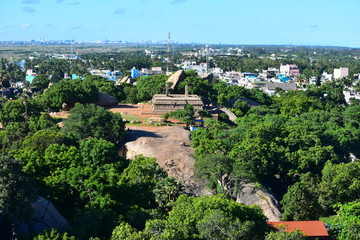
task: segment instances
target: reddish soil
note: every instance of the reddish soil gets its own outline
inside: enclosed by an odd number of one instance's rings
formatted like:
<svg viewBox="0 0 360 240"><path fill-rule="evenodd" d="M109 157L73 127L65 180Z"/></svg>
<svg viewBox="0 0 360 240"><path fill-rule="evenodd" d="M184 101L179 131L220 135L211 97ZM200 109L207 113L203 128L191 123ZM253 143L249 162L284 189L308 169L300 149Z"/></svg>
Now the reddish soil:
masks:
<svg viewBox="0 0 360 240"><path fill-rule="evenodd" d="M126 120L126 116L133 116L135 117L143 123L146 123L148 119L154 117L159 118L163 117L161 115L157 115L152 113L152 105L150 104L146 104L140 103L142 104L135 104L137 105L129 104L120 104L116 106L107 108L110 111L114 113L121 113ZM69 111L62 111L58 112L50 113L50 116L60 118L66 118L70 115ZM171 123L180 124L181 124L181 122L175 119L168 119Z"/></svg>

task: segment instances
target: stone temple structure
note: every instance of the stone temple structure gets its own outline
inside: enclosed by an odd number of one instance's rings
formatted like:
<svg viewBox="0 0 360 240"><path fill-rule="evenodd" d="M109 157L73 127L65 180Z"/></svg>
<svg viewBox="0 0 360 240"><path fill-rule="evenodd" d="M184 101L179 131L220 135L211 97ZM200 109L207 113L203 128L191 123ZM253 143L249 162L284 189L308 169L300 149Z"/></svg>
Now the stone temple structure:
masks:
<svg viewBox="0 0 360 240"><path fill-rule="evenodd" d="M199 96L197 95L189 95L188 88L188 86L185 86L185 94L170 94L168 85L166 85L166 93L164 94L156 94L152 99L153 106L152 109L152 113L155 114L162 114L173 111L177 110L182 109L187 105L192 105L194 106L194 110L202 110L203 108L203 102Z"/></svg>

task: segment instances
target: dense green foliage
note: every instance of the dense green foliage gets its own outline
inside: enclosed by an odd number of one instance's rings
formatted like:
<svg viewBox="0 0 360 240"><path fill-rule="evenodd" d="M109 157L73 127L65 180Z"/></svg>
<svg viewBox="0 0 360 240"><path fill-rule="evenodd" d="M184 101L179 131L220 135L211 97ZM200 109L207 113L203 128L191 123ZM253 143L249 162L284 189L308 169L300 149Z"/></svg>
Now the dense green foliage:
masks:
<svg viewBox="0 0 360 240"><path fill-rule="evenodd" d="M345 101L342 90L353 83L350 77L319 86L311 86L305 91L280 92L271 97L259 90L227 85L217 79L199 77L194 70L186 71L184 79L172 93L184 93L185 86L189 86L189 93L201 96L207 104L221 105L233 111L238 118L234 125L211 121L206 127L192 133L191 137L196 156L195 168L196 176L206 181L212 191L221 195L201 197L191 197L183 194L184 187L160 168L155 159L139 156L130 161L118 156L119 145L125 136L124 125L121 115L111 113L93 104L97 102L99 92L114 96L121 102L134 103L150 101L154 94L164 93L167 75L141 77L132 80L137 84L123 84L116 86L113 82L97 76L89 76L88 68L120 70L123 75L129 75L129 69L158 66L165 68L166 63L162 62L167 53L160 47L155 52L157 56L152 58L138 49L132 52L110 52L106 54L91 53L83 54L83 60L67 60L38 55L31 61L26 61L26 67L34 69L38 74L31 86L39 90L34 97L28 92L18 93L13 100L5 100L0 112L1 129L0 134L1 159L0 170L0 226L9 226L13 219L21 221L28 219L31 213L30 204L36 197L38 193L51 201L70 224L67 229L54 230L32 237L35 239L208 239L303 239L302 233L269 232L265 217L258 207L242 205L233 201L241 190L243 183L250 182L270 188L281 202L284 220L315 220L322 216L338 213L331 225L331 232L339 239L357 239L359 235L359 225L360 167L358 159L360 155L360 106L358 100L349 105ZM331 72L336 67L349 66L351 74L360 72L360 63L354 59L360 55L358 50L324 48L317 49L318 54L311 54L307 48L246 46L239 55L236 49L229 50L232 55L220 54L212 59L210 65L229 70L258 72L269 67L277 67L281 64L297 64L302 74L298 80L305 81L312 76L319 77L323 71ZM22 81L25 75L17 64L0 58L0 82L7 88L11 83ZM190 105L168 115L182 120L190 125L194 117L194 110ZM57 121L44 112L72 107L71 115L58 126ZM186 60L204 63L205 57L183 56L176 51L169 66L171 71L177 70L174 64ZM65 73L79 75L80 80L63 79ZM259 102L261 106L249 107L244 98ZM188 51L196 51L199 46L181 46ZM269 54L281 55L281 59L270 59ZM311 65L307 58L311 56Z"/></svg>
<svg viewBox="0 0 360 240"><path fill-rule="evenodd" d="M147 220L145 230L140 232L125 223L122 223L114 229L112 239L198 239L263 239L264 234L269 230L263 214L259 208L253 206L249 207L242 204L237 203L222 196L190 197L183 195L178 198L172 205L173 208L165 219Z"/></svg>
<svg viewBox="0 0 360 240"><path fill-rule="evenodd" d="M74 108L72 108L70 112L72 114L64 121L64 125L62 130L64 134L73 139L80 140L85 139L91 137L95 137L104 139L111 142L116 143L120 142L124 136L124 123L120 114L115 114L108 111L101 107L97 106L93 104L83 105L76 103Z"/></svg>
<svg viewBox="0 0 360 240"><path fill-rule="evenodd" d="M11 219L16 216L18 221L24 220L28 221L31 217L31 202L36 199L36 191L32 183L29 179L21 170L21 163L10 155L0 155L0 160L0 220L3 220L3 218L7 218Z"/></svg>
<svg viewBox="0 0 360 240"><path fill-rule="evenodd" d="M290 233L288 233L285 231L278 231L276 232L271 232L266 236L265 240L303 240L308 239L299 231L294 231Z"/></svg>
<svg viewBox="0 0 360 240"><path fill-rule="evenodd" d="M333 212L332 206L337 203L344 203L358 199L360 192L358 186L359 177L357 160L352 163L350 159L360 157L359 152L360 133L359 128L359 105L355 104L347 106L340 91L328 85L311 88L304 92L288 92L273 97L271 105L251 108L243 117L237 118L237 127L231 127L213 121L207 128L200 129L192 134L192 142L197 158L195 165L197 175L201 178L206 179L213 190L235 198L237 193L241 188L242 182L251 181L263 183L276 193L280 198L284 213L283 218L289 220L313 220L319 217ZM324 99L324 92L328 93Z"/></svg>
<svg viewBox="0 0 360 240"><path fill-rule="evenodd" d="M360 235L360 203L357 199L357 201L346 203L348 204L338 204L337 207L338 209L336 218L332 221L331 226L331 231L337 239L341 240L350 239L358 239Z"/></svg>

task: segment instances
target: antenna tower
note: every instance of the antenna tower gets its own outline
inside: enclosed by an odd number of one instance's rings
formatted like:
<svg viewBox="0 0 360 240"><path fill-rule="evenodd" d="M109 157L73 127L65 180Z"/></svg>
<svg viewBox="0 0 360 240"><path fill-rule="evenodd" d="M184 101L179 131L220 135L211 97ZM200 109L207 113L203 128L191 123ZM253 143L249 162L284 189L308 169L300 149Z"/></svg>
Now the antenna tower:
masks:
<svg viewBox="0 0 360 240"><path fill-rule="evenodd" d="M71 48L71 54L73 57L73 45L74 41L73 38L70 42Z"/></svg>
<svg viewBox="0 0 360 240"><path fill-rule="evenodd" d="M209 59L209 45L206 45L206 72L209 73L210 62Z"/></svg>
<svg viewBox="0 0 360 240"><path fill-rule="evenodd" d="M169 67L170 55L171 43L170 32L168 32L168 37L167 52L167 59L166 72L167 76L169 73Z"/></svg>

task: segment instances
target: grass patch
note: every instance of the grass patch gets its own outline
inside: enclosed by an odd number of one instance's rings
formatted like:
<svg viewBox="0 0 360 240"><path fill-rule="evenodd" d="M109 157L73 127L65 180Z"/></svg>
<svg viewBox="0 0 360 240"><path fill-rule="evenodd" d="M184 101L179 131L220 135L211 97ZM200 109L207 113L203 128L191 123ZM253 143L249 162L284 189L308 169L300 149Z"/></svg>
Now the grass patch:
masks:
<svg viewBox="0 0 360 240"><path fill-rule="evenodd" d="M325 223L329 223L336 218L337 215L332 215L330 216L324 217L320 217L319 220L323 221Z"/></svg>
<svg viewBox="0 0 360 240"><path fill-rule="evenodd" d="M127 120L128 121L135 121L133 120L139 121L140 120L139 117L132 115L122 115L122 118Z"/></svg>

